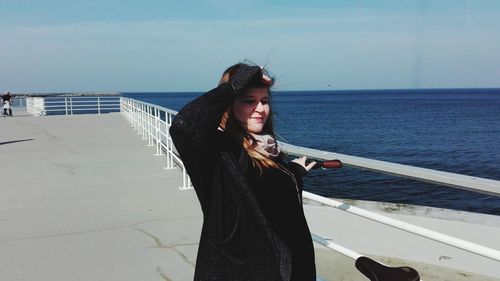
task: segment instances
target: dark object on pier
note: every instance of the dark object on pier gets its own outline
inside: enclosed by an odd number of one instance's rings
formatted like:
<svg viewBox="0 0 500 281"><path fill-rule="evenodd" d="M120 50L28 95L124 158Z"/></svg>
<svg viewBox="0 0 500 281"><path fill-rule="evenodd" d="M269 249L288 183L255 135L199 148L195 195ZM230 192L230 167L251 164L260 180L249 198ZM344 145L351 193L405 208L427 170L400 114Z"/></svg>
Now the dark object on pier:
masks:
<svg viewBox="0 0 500 281"><path fill-rule="evenodd" d="M356 268L368 278L372 281L419 281L420 277L417 271L410 267L388 267L377 262L367 257L362 256L357 259L355 263Z"/></svg>

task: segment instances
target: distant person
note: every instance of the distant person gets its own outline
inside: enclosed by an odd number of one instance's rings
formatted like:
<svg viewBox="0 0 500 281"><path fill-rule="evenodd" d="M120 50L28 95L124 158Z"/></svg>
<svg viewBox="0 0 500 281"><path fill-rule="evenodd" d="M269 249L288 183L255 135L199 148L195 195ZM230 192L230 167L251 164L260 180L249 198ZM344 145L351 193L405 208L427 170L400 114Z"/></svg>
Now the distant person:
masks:
<svg viewBox="0 0 500 281"><path fill-rule="evenodd" d="M3 113L4 116L11 116L12 118L12 98L10 94L11 93L7 91L2 97Z"/></svg>
<svg viewBox="0 0 500 281"><path fill-rule="evenodd" d="M315 262L313 244L302 206L302 177L314 166L315 162L306 165L306 158L302 157L287 163L277 144L273 127L270 89L274 82L261 67L240 63L228 68L223 74L218 87L193 100L180 111L173 121L170 131L175 145L191 179L201 205L204 219L199 246L194 280L215 280L316 281Z"/></svg>

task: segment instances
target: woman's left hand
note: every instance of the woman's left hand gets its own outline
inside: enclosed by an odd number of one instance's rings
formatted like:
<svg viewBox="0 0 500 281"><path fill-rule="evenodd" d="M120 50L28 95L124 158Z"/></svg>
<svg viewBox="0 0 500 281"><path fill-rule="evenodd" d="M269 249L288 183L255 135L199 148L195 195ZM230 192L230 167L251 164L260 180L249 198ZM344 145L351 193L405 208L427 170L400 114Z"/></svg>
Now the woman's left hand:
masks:
<svg viewBox="0 0 500 281"><path fill-rule="evenodd" d="M313 161L309 163L306 166L306 156L301 156L303 157L297 158L291 161L292 162L296 163L300 165L306 169L308 171L313 168L316 163L317 162Z"/></svg>

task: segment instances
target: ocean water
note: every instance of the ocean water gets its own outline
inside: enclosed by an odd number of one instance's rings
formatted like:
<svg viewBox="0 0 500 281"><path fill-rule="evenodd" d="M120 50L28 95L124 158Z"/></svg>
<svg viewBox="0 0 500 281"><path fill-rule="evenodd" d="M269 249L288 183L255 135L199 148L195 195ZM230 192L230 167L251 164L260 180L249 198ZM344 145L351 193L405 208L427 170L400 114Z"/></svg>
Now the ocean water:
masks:
<svg viewBox="0 0 500 281"><path fill-rule="evenodd" d="M282 140L297 145L345 154L486 178L500 181L500 89L440 89L436 90L387 90L353 91L313 91L273 92L272 103L276 131ZM337 170L314 170L304 179L305 189L328 197L358 199L439 207L500 215L500 197L487 195L358 169L344 167ZM125 96L177 110L202 93L122 93Z"/></svg>

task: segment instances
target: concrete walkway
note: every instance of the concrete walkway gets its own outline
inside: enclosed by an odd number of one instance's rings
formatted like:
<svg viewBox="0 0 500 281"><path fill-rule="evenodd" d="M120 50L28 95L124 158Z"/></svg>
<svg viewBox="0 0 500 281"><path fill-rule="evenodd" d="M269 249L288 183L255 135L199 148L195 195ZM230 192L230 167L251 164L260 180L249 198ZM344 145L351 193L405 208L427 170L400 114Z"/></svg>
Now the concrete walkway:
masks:
<svg viewBox="0 0 500 281"><path fill-rule="evenodd" d="M130 127L120 114L34 117L19 113L13 118L0 118L0 172L0 281L24 280L50 281L65 280L192 280L201 224L201 214L193 190L180 191L181 179L179 170L163 170L163 159L153 156L155 150L147 146Z"/></svg>

